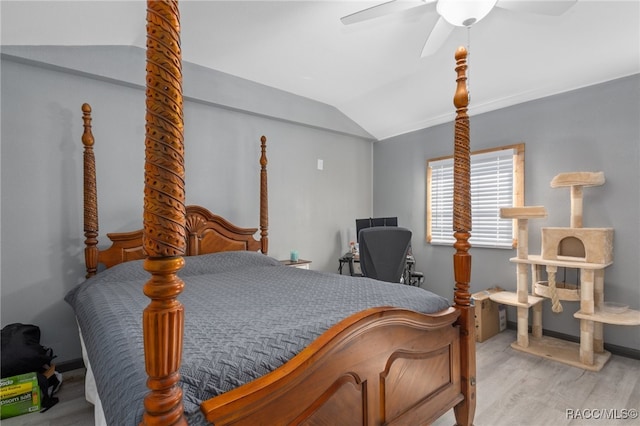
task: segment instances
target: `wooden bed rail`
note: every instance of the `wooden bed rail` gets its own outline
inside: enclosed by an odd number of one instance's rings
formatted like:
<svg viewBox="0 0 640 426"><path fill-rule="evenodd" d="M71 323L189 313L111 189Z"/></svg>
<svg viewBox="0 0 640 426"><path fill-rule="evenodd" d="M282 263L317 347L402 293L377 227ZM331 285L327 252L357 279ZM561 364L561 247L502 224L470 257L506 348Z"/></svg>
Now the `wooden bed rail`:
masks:
<svg viewBox="0 0 640 426"><path fill-rule="evenodd" d="M457 323L460 328L460 345L462 364L461 368L463 401L454 408L457 424L462 425L471 424L475 414L476 396L475 328L474 307L471 303L470 285L471 267L471 256L468 252L470 246L469 242L471 227L470 166L469 119L467 112L469 97L466 81L467 57L467 50L463 47L459 47L455 54L457 78L457 87L454 97L454 103L456 110L454 137L454 200L453 223L455 241L454 246L456 250L453 258L455 286L454 291L454 306L462 312Z"/></svg>

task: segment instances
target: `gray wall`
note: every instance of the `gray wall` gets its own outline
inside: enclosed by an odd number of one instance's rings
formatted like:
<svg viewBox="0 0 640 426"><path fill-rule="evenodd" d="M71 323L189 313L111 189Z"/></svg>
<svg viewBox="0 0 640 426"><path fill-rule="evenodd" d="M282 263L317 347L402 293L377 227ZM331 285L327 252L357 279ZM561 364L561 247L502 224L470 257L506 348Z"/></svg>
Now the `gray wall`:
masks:
<svg viewBox="0 0 640 426"><path fill-rule="evenodd" d="M59 362L81 358L74 315L62 297L84 277L82 206L82 102L92 104L97 165L101 246L106 243L105 233L138 229L142 224L144 145L144 51L133 48L36 48L3 46L1 85L2 92L1 197L1 323L24 322L41 326L44 344L54 348ZM277 258L287 258L291 249L298 249L301 258L312 260L312 269L335 271L342 248L339 233L357 217L371 214L371 141L366 133L332 107L189 64L184 64L186 204L200 204L242 226L258 226L259 211L259 177L260 135L268 137L270 230L270 254ZM324 160L324 171L316 170L317 159Z"/></svg>
<svg viewBox="0 0 640 426"><path fill-rule="evenodd" d="M425 243L425 166L428 158L452 154L453 126L448 123L372 144L368 134L331 107L186 63L184 71L187 204L200 204L244 227L258 225L258 164L260 135L268 136L270 228L270 255L285 259L291 249L298 249L301 257L313 260L312 269L335 271L342 248L340 232L353 226L355 217L398 215L401 223L414 230L413 245L419 268L426 273L428 287L447 297L452 297L451 247L433 247ZM101 233L136 229L141 226L144 152L144 52L134 48L32 48L3 46L1 68L1 270L1 323L26 322L41 325L44 343L54 348L61 362L81 357L73 314L63 300L64 294L83 278L81 103L91 102L94 112ZM534 254L539 248L539 226L567 226L570 202L566 191L549 189L550 179L561 171L604 170L608 182L602 187L585 189L585 226L615 227L614 264L606 270L605 298L640 308L639 264L640 214L639 167L639 76L632 77L472 117L472 149L526 142L526 203L546 205L550 218L531 222L530 248ZM472 291L496 284L515 289L515 267L507 260L516 254L511 250L473 249ZM578 325L569 306L558 316L545 306L543 325L547 329L578 336ZM605 327L606 342L635 349L640 348L639 327ZM316 169L317 159L324 159L324 172Z"/></svg>
<svg viewBox="0 0 640 426"><path fill-rule="evenodd" d="M584 189L584 227L614 227L614 264L605 270L605 300L628 303L633 309L640 309L640 149L640 75L633 76L475 116L471 115L471 150L525 142L525 205L545 205L548 213L548 219L530 221L529 253L540 253L540 227L545 226L569 226L570 212L569 189L550 189L550 182L557 173L577 171L603 171L607 180L604 186ZM374 143L374 215L398 215L400 223L414 230L413 247L419 269L425 272L427 287L449 298L453 295L452 247L432 246L425 242L426 161L430 158L451 155L453 151L453 124L444 124ZM472 248L472 293L497 284L506 289L515 290L515 265L508 260L516 255L515 250ZM579 337L579 321L572 316L579 308L577 302L564 302L564 312L560 314L551 313L550 303L544 303L542 328ZM636 350L640 349L640 327L609 326L605 325L605 342ZM515 321L515 309L508 308L508 320Z"/></svg>

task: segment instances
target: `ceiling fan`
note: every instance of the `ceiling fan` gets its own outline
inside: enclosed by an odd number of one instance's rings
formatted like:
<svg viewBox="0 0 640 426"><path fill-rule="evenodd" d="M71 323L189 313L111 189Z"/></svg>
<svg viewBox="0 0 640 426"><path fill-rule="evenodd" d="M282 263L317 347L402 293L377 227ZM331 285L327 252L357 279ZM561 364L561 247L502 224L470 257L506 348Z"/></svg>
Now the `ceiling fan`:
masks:
<svg viewBox="0 0 640 426"><path fill-rule="evenodd" d="M485 17L496 7L518 12L534 13L555 16L561 15L574 5L578 0L438 0L404 1L392 0L345 16L341 18L343 24L348 25L376 18L396 12L416 7L428 7L427 12L437 11L439 17L429 34L422 51L421 58L434 54L442 45L456 27L470 27Z"/></svg>

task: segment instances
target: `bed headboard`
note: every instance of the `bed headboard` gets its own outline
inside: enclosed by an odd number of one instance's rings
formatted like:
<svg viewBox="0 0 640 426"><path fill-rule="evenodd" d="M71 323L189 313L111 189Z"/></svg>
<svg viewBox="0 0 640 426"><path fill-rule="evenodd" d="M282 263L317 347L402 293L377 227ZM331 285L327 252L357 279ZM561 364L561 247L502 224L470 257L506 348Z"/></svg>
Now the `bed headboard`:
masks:
<svg viewBox="0 0 640 426"><path fill-rule="evenodd" d="M184 230L178 235L184 235L185 245L184 255L188 256L227 251L260 251L267 255L268 247L267 161L266 152L266 136L261 136L260 177L260 228L242 228L201 206L191 205L186 207ZM98 211L95 160L93 146L95 142L91 127L92 118L90 104L82 104L84 128L82 139L84 147L84 210L85 258L87 278L97 273L98 265L102 264L108 268L127 261L142 259L148 257L143 243L144 229L129 232L113 233L106 234L112 244L105 250L98 249ZM253 237L260 230L260 240Z"/></svg>

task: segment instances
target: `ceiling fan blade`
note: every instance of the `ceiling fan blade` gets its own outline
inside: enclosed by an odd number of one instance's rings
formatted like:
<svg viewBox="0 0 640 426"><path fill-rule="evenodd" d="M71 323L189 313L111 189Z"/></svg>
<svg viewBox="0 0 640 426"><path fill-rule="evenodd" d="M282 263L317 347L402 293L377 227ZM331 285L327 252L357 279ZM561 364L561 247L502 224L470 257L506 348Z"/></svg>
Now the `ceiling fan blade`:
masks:
<svg viewBox="0 0 640 426"><path fill-rule="evenodd" d="M426 0L411 2L413 1L400 1L392 0L345 16L341 18L341 22L345 25L348 25L380 17L389 14L404 10L410 9L426 3L432 3L438 0Z"/></svg>
<svg viewBox="0 0 640 426"><path fill-rule="evenodd" d="M563 14L577 3L577 0L558 0L550 1L546 0L542 1L529 0L531 1L513 0L498 0L496 7L498 7L512 11L519 12L533 13L554 16L558 16Z"/></svg>
<svg viewBox="0 0 640 426"><path fill-rule="evenodd" d="M443 17L439 17L434 27L428 37L423 48L422 52L421 57L429 56L437 52L448 38L455 27L447 22Z"/></svg>

